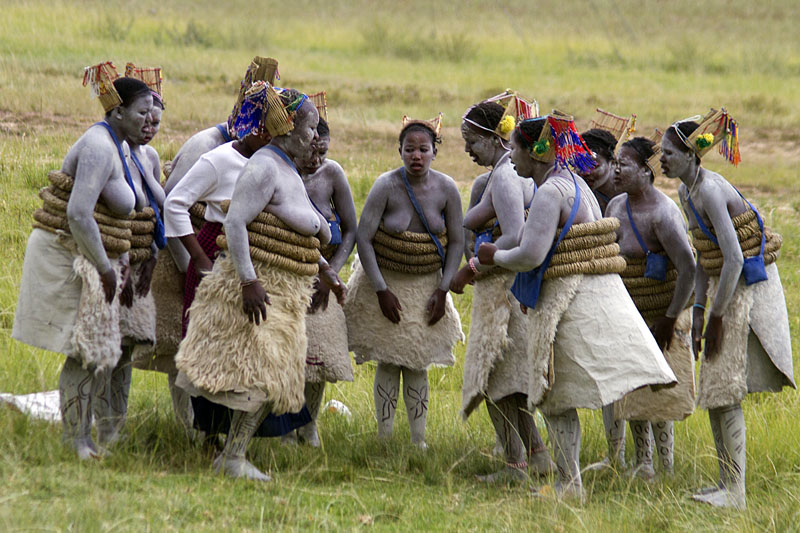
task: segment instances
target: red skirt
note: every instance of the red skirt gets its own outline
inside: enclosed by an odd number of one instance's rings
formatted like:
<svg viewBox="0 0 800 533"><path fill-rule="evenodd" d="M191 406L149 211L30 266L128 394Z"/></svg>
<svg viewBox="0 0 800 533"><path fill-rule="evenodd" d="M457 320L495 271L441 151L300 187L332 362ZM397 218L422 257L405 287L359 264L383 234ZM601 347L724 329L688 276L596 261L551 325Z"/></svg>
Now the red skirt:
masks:
<svg viewBox="0 0 800 533"><path fill-rule="evenodd" d="M216 237L223 233L223 225L220 223L206 221L197 235L198 242L209 259L214 262L220 250L216 243ZM194 261L190 260L186 275L182 321L182 338L185 337L189 321L189 309L194 299L196 291L201 279L197 274L194 265Z"/></svg>

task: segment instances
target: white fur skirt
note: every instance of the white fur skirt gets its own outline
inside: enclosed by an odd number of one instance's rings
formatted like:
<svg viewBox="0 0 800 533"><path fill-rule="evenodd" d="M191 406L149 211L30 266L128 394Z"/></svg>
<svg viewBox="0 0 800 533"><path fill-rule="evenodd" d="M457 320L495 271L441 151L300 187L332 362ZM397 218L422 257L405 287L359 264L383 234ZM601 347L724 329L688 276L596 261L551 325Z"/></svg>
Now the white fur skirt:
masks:
<svg viewBox="0 0 800 533"><path fill-rule="evenodd" d="M617 274L568 276L544 281L537 309L528 311L531 318L531 375L528 401L547 414L556 415L572 408L598 409L619 399L629 392L648 385L674 383L676 378Z"/></svg>
<svg viewBox="0 0 800 533"><path fill-rule="evenodd" d="M399 300L402 307L400 323L394 324L384 317L380 309L375 290L357 258L348 285L348 294L344 309L347 321L349 349L354 352L357 364L361 364L369 360L397 365L415 370L423 370L433 366L452 366L455 361L452 351L455 344L463 339L460 318L448 293L445 314L435 325L429 327L426 307L429 299L441 281L441 272L417 275L399 273L387 270L381 271L387 286Z"/></svg>
<svg viewBox="0 0 800 533"><path fill-rule="evenodd" d="M343 308L337 302L335 296L331 293L329 297L329 301L326 309L318 308L316 312L307 314L306 319L306 330L308 338L308 347L306 357L306 382L324 382L353 381L354 377L348 347L347 324Z"/></svg>
<svg viewBox="0 0 800 533"><path fill-rule="evenodd" d="M680 421L692 414L695 405L694 360L691 344L691 307L679 313L669 350L663 352L666 360L678 380L675 386L654 391L647 387L634 391L615 404L615 415L618 420Z"/></svg>
<svg viewBox="0 0 800 533"><path fill-rule="evenodd" d="M11 337L32 346L63 354L77 360L86 368L101 370L115 367L121 355L121 337L119 323L119 298L115 297L110 305L106 302L99 274L94 266L78 252L73 238L65 233L57 235L41 229L34 229L28 239L18 302ZM120 278L118 260L112 258L111 262Z"/></svg>
<svg viewBox="0 0 800 533"><path fill-rule="evenodd" d="M514 393L528 394L529 360L528 362L529 334L529 317L521 312L519 304L510 291L516 274L512 272L502 271L476 281L473 294L470 332L465 355L462 391L462 415L465 419L486 397L495 402Z"/></svg>
<svg viewBox="0 0 800 533"><path fill-rule="evenodd" d="M186 336L181 343L176 358L176 365L181 374L177 385L191 383L185 387L192 394L199 393L211 400L233 408L253 411L266 401L270 402L270 411L275 414L300 411L304 403L305 364L307 347L305 316L311 298L313 277L300 275L253 261L258 279L272 302L267 307L267 319L259 325L250 322L243 312L240 281L231 258L222 254L214 265L212 272L201 281L190 310L190 320Z"/></svg>
<svg viewBox="0 0 800 533"><path fill-rule="evenodd" d="M796 388L793 376L792 352L787 309L781 282L776 263L765 266L768 280L747 286L741 276L723 319L723 338L718 353L710 361L703 356L700 369L698 407L705 409L729 406L741 402L749 392L778 392L785 386ZM707 295L712 302L717 289L719 277L710 277Z"/></svg>

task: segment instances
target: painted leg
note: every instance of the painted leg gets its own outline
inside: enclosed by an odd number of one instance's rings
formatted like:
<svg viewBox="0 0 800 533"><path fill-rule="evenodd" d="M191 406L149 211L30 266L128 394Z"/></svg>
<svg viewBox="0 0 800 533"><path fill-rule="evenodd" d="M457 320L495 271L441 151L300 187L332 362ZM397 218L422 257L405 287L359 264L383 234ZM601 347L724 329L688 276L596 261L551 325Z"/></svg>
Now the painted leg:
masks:
<svg viewBox="0 0 800 533"><path fill-rule="evenodd" d="M717 491L725 487L729 479L728 472L728 466L730 462L727 452L724 447L720 419L719 410L715 409L708 410L710 425L717 455L719 472L719 482L715 485L701 488L694 496L709 494Z"/></svg>
<svg viewBox="0 0 800 533"><path fill-rule="evenodd" d="M67 357L59 379L60 408L63 426L63 438L65 442L75 449L80 459L99 458L99 452L91 437L92 415L92 400L95 377L92 372L83 368L80 363L71 357Z"/></svg>
<svg viewBox="0 0 800 533"><path fill-rule="evenodd" d="M714 409L719 422L719 427L722 443L722 448L727 456L725 464L726 479L719 490L703 494L697 494L692 497L696 500L720 507L731 507L742 509L746 507L745 479L746 467L746 428L743 414L740 404Z"/></svg>
<svg viewBox="0 0 800 533"><path fill-rule="evenodd" d="M270 477L262 472L246 459L246 448L266 413L268 404L264 404L258 411L252 413L238 410L234 410L230 428L222 453L215 459L213 464L217 472L221 471L227 476L237 478L243 478L261 481L271 481Z"/></svg>
<svg viewBox="0 0 800 533"><path fill-rule="evenodd" d="M410 428L411 438L411 442L421 449L427 449L427 445L425 442L426 421L428 409L429 396L428 375L426 370L413 370L404 367L402 368L403 378L403 394Z"/></svg>
<svg viewBox="0 0 800 533"><path fill-rule="evenodd" d="M630 425L634 440L636 461L633 475L647 481L653 480L655 476L655 472L653 466L653 455L651 425L649 421L635 420L631 420Z"/></svg>
<svg viewBox="0 0 800 533"><path fill-rule="evenodd" d="M570 409L558 415L546 417L549 435L554 449L559 475L559 479L555 487L556 493L561 497L576 497L582 500L584 496L579 461L581 434L580 424L576 409Z"/></svg>
<svg viewBox="0 0 800 533"><path fill-rule="evenodd" d="M304 391L306 404L312 418L311 422L297 430L298 437L313 447L320 447L320 442L317 430L317 420L325 388L325 381L321 382L306 382Z"/></svg>
<svg viewBox="0 0 800 533"><path fill-rule="evenodd" d="M523 444L528 455L529 466L529 470L532 475L541 476L549 475L556 472L556 466L550 456L548 449L540 435L531 412L527 408L527 396L522 394L514 394L517 403L518 425Z"/></svg>
<svg viewBox="0 0 800 533"><path fill-rule="evenodd" d="M97 426L98 441L102 445L107 446L112 445L120 439L122 429L125 423L126 418L132 370L131 357L133 346L123 346L122 354L115 368L111 370L100 391L95 397L93 403L93 410Z"/></svg>
<svg viewBox="0 0 800 533"><path fill-rule="evenodd" d="M379 439L387 439L391 437L399 390L400 376L400 367L398 366L379 362L376 369L374 385L374 398Z"/></svg>
<svg viewBox="0 0 800 533"><path fill-rule="evenodd" d="M493 402L487 398L486 405L497 436L503 446L506 464L504 468L492 474L477 476L478 480L487 483L503 483L507 484L523 482L528 478L527 472L526 449L519 430L519 416L517 401L512 395Z"/></svg>
<svg viewBox="0 0 800 533"><path fill-rule="evenodd" d="M168 376L168 384L172 402L173 410L177 419L191 437L194 437L195 433L193 428L194 418L190 395L185 391L174 384L177 377L177 373L170 373Z"/></svg>
<svg viewBox="0 0 800 533"><path fill-rule="evenodd" d="M674 470L674 423L671 421L660 421L658 422L651 422L651 426L653 431L657 451L661 466L662 475L672 475Z"/></svg>

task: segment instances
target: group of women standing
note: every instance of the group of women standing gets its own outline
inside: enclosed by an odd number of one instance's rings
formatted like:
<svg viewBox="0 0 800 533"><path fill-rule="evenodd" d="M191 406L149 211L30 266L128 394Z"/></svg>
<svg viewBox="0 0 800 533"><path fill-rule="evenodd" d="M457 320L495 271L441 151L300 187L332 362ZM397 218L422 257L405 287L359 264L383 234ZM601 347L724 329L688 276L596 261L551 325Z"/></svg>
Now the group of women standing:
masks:
<svg viewBox="0 0 800 533"><path fill-rule="evenodd" d="M653 478L653 441L665 474L673 469L673 421L688 417L695 405L693 354L703 354L698 405L708 409L720 466L720 482L693 498L718 506L744 507L745 431L740 402L748 392L794 387L788 320L775 261L781 238L765 227L759 213L723 177L700 166L701 157L719 143L730 160L738 163L735 122L723 111L669 126L660 145L641 136L626 140L601 127L579 134L571 117L557 111L539 118L537 106L511 90L468 108L460 126L466 150L477 165L491 169L475 180L465 214L455 180L431 168L441 139L441 115L430 121L404 118L399 135L401 166L377 177L358 220L343 168L326 157L330 136L325 99L274 87L277 61L256 57L248 70L229 121L194 135L164 169L169 178L162 190L158 157L148 145L160 122L163 102L146 69L132 69L120 78L108 63L86 70L106 109L105 119L88 130L70 150L60 172L52 173L29 239L13 335L23 342L67 355L60 386L65 438L83 458L102 453L91 437L92 417L97 419L101 447L117 439L125 417L132 359L137 366L167 371L178 418L208 435L228 435L214 467L230 476L269 480L244 454L256 434L320 445L316 422L326 382L353 380L349 351L359 363L375 360L374 401L379 439L390 437L401 387L414 443L423 449L430 394L427 368L454 364L453 347L464 335L451 296L473 283L472 323L465 357L461 415L466 418L484 401L507 465L482 482L514 482L555 472L559 496L583 498L578 408L603 409L611 466L624 458L624 421L629 420L634 436L637 475ZM680 198L693 233L697 262L678 206L652 185L658 172L681 180ZM165 353L155 317L182 340ZM544 414L554 461L531 415L537 408ZM337 276L357 243L358 251L347 287Z"/></svg>

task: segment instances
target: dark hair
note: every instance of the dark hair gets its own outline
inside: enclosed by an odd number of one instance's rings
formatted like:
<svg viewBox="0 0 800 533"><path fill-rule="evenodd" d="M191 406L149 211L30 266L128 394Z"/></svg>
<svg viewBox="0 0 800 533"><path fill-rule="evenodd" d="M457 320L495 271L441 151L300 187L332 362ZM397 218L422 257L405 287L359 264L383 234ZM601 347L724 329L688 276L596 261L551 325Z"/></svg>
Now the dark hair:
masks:
<svg viewBox="0 0 800 533"><path fill-rule="evenodd" d="M328 123L326 122L324 118L320 117L317 129L318 136L321 138L326 137L330 138L330 131Z"/></svg>
<svg viewBox="0 0 800 533"><path fill-rule="evenodd" d="M538 117L540 118L524 120L519 123L512 134L516 142L526 149L530 149L532 145L538 141L544 126L547 122L546 117Z"/></svg>
<svg viewBox="0 0 800 533"><path fill-rule="evenodd" d="M699 124L693 121L684 121L669 127L663 136L669 136L674 143L682 153L687 153L694 150L688 147L674 130L677 129L686 138L699 128ZM695 159L697 164L700 165L700 158L695 153Z"/></svg>
<svg viewBox="0 0 800 533"><path fill-rule="evenodd" d="M495 102L481 102L470 109L464 117L489 130L495 130L500 122L505 111L501 105Z"/></svg>
<svg viewBox="0 0 800 533"><path fill-rule="evenodd" d="M285 89L279 93L279 96L284 106L284 107L289 105L302 96L302 93L295 89L287 88L289 89Z"/></svg>
<svg viewBox="0 0 800 533"><path fill-rule="evenodd" d="M126 107L133 103L137 98L152 94L150 89L143 81L129 77L121 77L114 80L113 84L122 101L121 106Z"/></svg>
<svg viewBox="0 0 800 533"><path fill-rule="evenodd" d="M622 147L631 148L636 154L637 163L651 170L647 166L647 161L654 153L655 142L644 137L636 137L622 144ZM650 179L652 184L655 176L650 170L651 175Z"/></svg>
<svg viewBox="0 0 800 533"><path fill-rule="evenodd" d="M593 128L580 134L589 149L609 161L613 161L614 157L614 153L617 143L617 139L609 131L598 128Z"/></svg>
<svg viewBox="0 0 800 533"><path fill-rule="evenodd" d="M161 96L157 92L153 91L151 91L153 98L154 107L156 105L158 105L161 109L162 111L165 110L165 105Z"/></svg>
<svg viewBox="0 0 800 533"><path fill-rule="evenodd" d="M437 142L441 142L437 138L435 133L432 128L424 124L417 122L412 122L402 129L399 136L399 142L401 149L405 138L410 132L417 131L421 131L427 133L430 137L432 145L435 149Z"/></svg>

